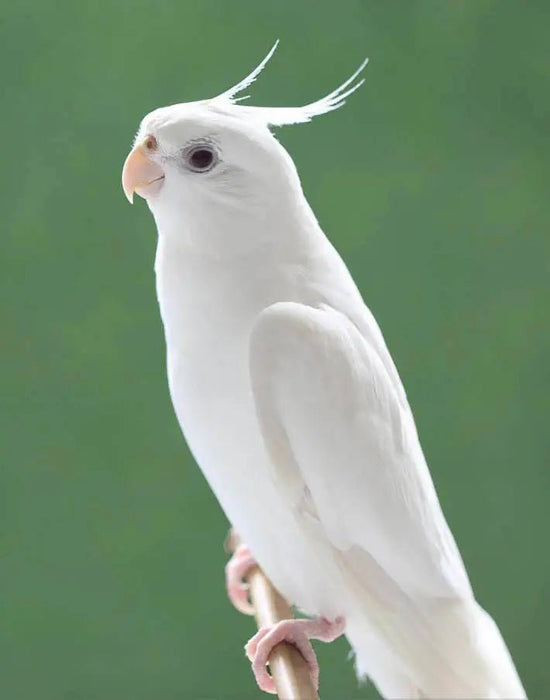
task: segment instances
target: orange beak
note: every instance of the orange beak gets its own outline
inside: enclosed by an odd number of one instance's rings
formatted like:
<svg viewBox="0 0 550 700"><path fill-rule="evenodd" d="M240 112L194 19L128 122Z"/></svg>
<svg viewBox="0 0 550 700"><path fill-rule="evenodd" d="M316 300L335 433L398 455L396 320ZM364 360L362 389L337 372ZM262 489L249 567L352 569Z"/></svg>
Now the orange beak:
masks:
<svg viewBox="0 0 550 700"><path fill-rule="evenodd" d="M133 204L133 193L135 192L142 197L146 199L159 192L162 186L165 174L162 167L147 157L141 145L134 148L127 157L123 167L122 176L122 186L125 194L129 202Z"/></svg>

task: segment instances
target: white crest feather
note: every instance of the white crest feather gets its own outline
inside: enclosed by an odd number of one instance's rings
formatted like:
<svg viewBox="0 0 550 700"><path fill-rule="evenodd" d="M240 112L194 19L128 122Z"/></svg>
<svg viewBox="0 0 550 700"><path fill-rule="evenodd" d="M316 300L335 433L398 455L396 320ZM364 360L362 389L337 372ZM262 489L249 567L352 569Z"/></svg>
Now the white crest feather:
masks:
<svg viewBox="0 0 550 700"><path fill-rule="evenodd" d="M314 102L298 107L269 107L239 106L239 110L246 111L247 115L271 126L281 126L308 122L314 117L337 109L344 105L347 97L357 90L364 82L363 78L354 83L369 61L367 57L352 75L340 86L324 97ZM233 106L237 102L248 97L235 97L255 81L273 55L279 44L279 40L277 40L267 55L251 73L237 84L219 95L212 101L230 102Z"/></svg>
<svg viewBox="0 0 550 700"><path fill-rule="evenodd" d="M218 96L216 99L224 98L234 102L248 98L246 97L235 98L236 95L244 90L254 82L265 67L275 52L279 43L278 38L269 52L256 68L246 77L237 84Z"/></svg>
<svg viewBox="0 0 550 700"><path fill-rule="evenodd" d="M339 108L345 104L346 98L356 91L364 82L364 77L353 84L368 63L367 57L352 75L340 86L324 97L314 102L298 107L247 107L247 109L252 110L267 123L273 126L280 126L307 122L316 116L321 115Z"/></svg>

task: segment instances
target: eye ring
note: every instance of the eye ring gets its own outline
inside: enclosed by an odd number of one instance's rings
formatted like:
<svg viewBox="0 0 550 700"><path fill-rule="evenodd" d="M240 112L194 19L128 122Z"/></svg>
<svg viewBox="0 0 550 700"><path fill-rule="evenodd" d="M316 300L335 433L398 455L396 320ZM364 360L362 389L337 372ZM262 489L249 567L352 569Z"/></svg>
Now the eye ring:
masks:
<svg viewBox="0 0 550 700"><path fill-rule="evenodd" d="M185 150L183 154L187 168L193 172L198 173L205 173L210 171L218 163L218 156L214 147L208 144L197 144Z"/></svg>

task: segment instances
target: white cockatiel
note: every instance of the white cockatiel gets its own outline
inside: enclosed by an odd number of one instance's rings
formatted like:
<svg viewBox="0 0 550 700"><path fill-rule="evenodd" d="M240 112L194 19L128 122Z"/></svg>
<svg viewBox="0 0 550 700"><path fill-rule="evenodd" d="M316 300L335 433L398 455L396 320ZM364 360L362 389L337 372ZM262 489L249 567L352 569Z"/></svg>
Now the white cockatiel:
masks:
<svg viewBox="0 0 550 700"><path fill-rule="evenodd" d="M144 118L123 172L123 188L131 201L134 190L146 199L158 227L158 245L155 266L158 298L166 336L169 387L176 414L191 449L231 523L250 550L241 550L241 566L255 558L285 598L314 618L258 632L249 648L257 678L262 688L273 690L264 666L271 647L283 637L296 643L316 671L306 638L332 639L343 631L355 652L358 674L370 676L382 695L389 698L525 698L525 693L496 624L475 601L461 557L441 511L402 384L375 319L365 305L343 261L326 238L306 200L292 159L270 132L269 127L302 122L339 107L358 86L357 73L327 97L297 109L242 106L235 96L254 81L276 47L248 77L216 98L157 109Z"/></svg>

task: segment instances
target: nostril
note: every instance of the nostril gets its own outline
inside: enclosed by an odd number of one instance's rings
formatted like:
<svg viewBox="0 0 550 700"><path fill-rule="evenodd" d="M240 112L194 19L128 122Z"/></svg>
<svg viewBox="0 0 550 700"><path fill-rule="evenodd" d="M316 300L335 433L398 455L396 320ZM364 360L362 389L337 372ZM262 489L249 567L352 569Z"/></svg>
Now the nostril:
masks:
<svg viewBox="0 0 550 700"><path fill-rule="evenodd" d="M144 143L145 148L150 152L155 152L158 148L158 144L157 140L153 135L149 135L146 139Z"/></svg>

